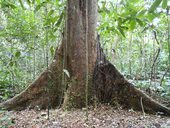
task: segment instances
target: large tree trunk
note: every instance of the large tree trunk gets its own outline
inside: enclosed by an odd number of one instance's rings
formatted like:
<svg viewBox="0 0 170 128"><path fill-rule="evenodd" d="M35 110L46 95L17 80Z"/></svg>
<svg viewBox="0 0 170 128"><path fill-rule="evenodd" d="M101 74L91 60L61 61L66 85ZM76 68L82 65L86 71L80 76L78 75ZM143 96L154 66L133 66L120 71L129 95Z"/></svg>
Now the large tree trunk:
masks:
<svg viewBox="0 0 170 128"><path fill-rule="evenodd" d="M151 113L156 112L162 112L165 114L170 115L170 110L162 105L156 102L150 98L141 91L137 89L123 77L109 61L107 61L105 56L96 37L97 10L97 0L68 0L67 13L67 19L63 40L60 47L56 51L56 53L53 61L47 70L42 73L28 88L13 98L8 100L0 105L2 107L9 109L13 109L20 110L29 107L33 108L37 106L41 108L45 108L50 105L51 106L58 106L62 104L69 107L84 107L86 102L85 97L86 90L87 74L89 80L88 85L89 91L88 95L89 101L95 96L99 102L115 104L116 102L128 108L133 108L139 110L143 107L145 111L147 111ZM67 70L69 72L69 76L65 74ZM88 64L86 63L88 60Z"/></svg>
<svg viewBox="0 0 170 128"><path fill-rule="evenodd" d="M65 61L67 64L65 68L68 70L71 76L72 77L67 80L69 82L68 89L66 93L67 101L63 102L68 106L75 107L80 107L85 106L85 101L86 94L85 96L86 80L86 75L90 76L89 77L89 85L91 85L90 81L92 77L93 70L95 66L96 56L97 58L96 49L96 36L97 10L97 1L95 0L68 0L68 11L66 35L66 60ZM88 60L87 60L86 56L88 51ZM89 74L87 74L87 69L89 72ZM88 65L85 63L88 61ZM86 39L86 35L87 33L87 37Z"/></svg>

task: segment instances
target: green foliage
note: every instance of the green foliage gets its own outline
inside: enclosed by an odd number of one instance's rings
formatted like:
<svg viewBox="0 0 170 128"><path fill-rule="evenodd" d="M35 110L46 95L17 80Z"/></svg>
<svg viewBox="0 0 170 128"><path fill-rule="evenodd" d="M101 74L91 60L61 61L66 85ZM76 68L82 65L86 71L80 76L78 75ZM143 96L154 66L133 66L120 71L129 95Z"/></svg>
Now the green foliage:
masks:
<svg viewBox="0 0 170 128"><path fill-rule="evenodd" d="M108 59L128 78L133 80L140 88L159 88L160 80L168 67L168 54L169 52L167 36L167 28L168 26L166 10L168 5L168 0L120 0L116 1L108 0L98 0L99 11L98 9L99 14L98 31L101 36L101 44L103 47ZM56 46L59 44L63 30L65 18L65 10L66 2L58 0L28 0L24 1L20 0L15 1L9 0L1 0L0 5L0 43L1 41L0 50L0 101L11 97L23 90L34 78L34 74L37 75L47 67L47 57L49 63L54 55ZM167 96L170 94L169 81L169 71L162 82L162 94ZM161 51L154 67L154 75L156 77L151 80L151 68L154 62L155 56L159 47ZM110 49L116 49L114 60ZM65 68L62 72L69 77L71 76ZM158 44L154 36L153 31L157 33ZM158 83L152 82L159 79Z"/></svg>
<svg viewBox="0 0 170 128"><path fill-rule="evenodd" d="M165 9L167 6L168 0L163 0L162 4L162 8Z"/></svg>
<svg viewBox="0 0 170 128"><path fill-rule="evenodd" d="M135 83L137 85L141 88L155 88L154 91L161 88L161 92L167 95L170 93L169 86L169 82L164 82L163 80L165 86L160 87L162 77L168 67L168 51L169 53L167 37L168 37L166 30L168 26L166 10L167 6L167 0L157 0L153 1L147 0L146 1L140 0L121 0L116 2L110 1L99 0L99 23L98 30L101 36L101 40L104 50L107 55L108 59L113 62L116 66L128 79L132 79ZM147 82L151 80L151 68L154 62L158 48L162 49L159 54L158 58L155 63L153 76L156 78L152 78L151 82ZM154 36L153 31L156 31L159 44L157 44ZM114 58L112 52L111 54L112 49L115 49L115 56ZM166 77L165 81L169 81L169 77ZM141 79L141 82L138 82L138 79ZM156 83L152 81L159 81Z"/></svg>
<svg viewBox="0 0 170 128"><path fill-rule="evenodd" d="M24 2L22 0L14 1L9 1L3 0L0 4L1 7L0 12L0 43L1 41L0 50L0 102L9 98L22 91L28 85L32 82L34 78L34 74L37 75L46 68L46 59L48 54L48 60L49 64L54 55L56 45L60 43L60 38L64 23L64 8L65 2L61 2L57 0L50 1L48 0L43 1L37 0L28 0ZM48 33L48 48L47 46L45 35L47 29ZM46 51L47 47L49 51L48 53Z"/></svg>
<svg viewBox="0 0 170 128"><path fill-rule="evenodd" d="M22 9L26 9L25 8L23 4L22 0L19 0L20 6L21 4Z"/></svg>
<svg viewBox="0 0 170 128"><path fill-rule="evenodd" d="M159 6L162 1L163 0L155 0L151 7L150 6L149 12L151 12L155 11L158 6Z"/></svg>
<svg viewBox="0 0 170 128"><path fill-rule="evenodd" d="M1 8L10 8L14 9L18 7L12 2L8 0L5 0L1 1L0 5L1 3Z"/></svg>

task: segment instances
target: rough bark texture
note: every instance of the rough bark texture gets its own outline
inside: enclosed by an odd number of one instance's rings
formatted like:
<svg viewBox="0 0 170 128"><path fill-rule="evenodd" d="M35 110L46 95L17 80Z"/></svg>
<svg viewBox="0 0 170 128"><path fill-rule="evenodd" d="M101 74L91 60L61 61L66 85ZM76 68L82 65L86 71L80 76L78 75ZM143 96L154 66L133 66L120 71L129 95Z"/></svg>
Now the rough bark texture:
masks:
<svg viewBox="0 0 170 128"><path fill-rule="evenodd" d="M116 102L128 108L133 108L141 111L141 99L145 111L152 113L157 112L162 112L167 115L170 115L170 109L167 108L151 99L141 91L137 89L123 77L111 63L107 61L105 56L100 46L99 37L97 42L95 30L97 19L97 0L88 0L88 7L86 8L86 0L68 0L68 8L66 28L63 40L59 49L56 50L56 53L53 61L49 67L49 69L45 71L25 90L20 94L9 100L1 104L0 105L1 107L5 107L7 109L14 109L19 110L24 109L28 107L32 108L38 106L41 108L46 108L49 104L52 106L59 106L63 102L64 106L75 107L85 107L85 94L86 64L86 43L85 39L86 35L86 25L88 25L88 39L89 67L89 82L90 92L89 98L92 98L93 94L95 94L99 102L115 104ZM63 69L69 70L70 78L63 74ZM88 10L88 17L86 17L86 9ZM65 90L65 96L63 95ZM62 101L64 96L64 102Z"/></svg>
<svg viewBox="0 0 170 128"><path fill-rule="evenodd" d="M97 1L95 0L84 0L69 0L68 3L68 10L67 28L66 39L67 39L66 43L67 47L66 51L68 51L66 56L67 60L65 61L67 64L65 68L69 71L71 77L68 81L69 81L69 85L67 93L68 101L64 102L68 105L66 106L76 107L80 107L85 106L85 91L86 71L86 53L87 51L89 55L88 60L89 75L89 79L92 79L91 78L95 64L96 58L97 57L96 50L96 36L97 10ZM87 41L89 47L86 50L86 41L85 36L86 38L86 31L88 36ZM87 10L88 15L87 17L86 12ZM88 4L87 8L86 9L86 4Z"/></svg>
<svg viewBox="0 0 170 128"><path fill-rule="evenodd" d="M144 111L145 112L152 113L161 112L165 115L170 115L170 109L158 103L152 99L144 93L136 88L123 77L111 63L107 62L106 63L98 64L100 65L96 66L94 73L94 86L96 93L95 93L97 98L99 102L104 103L109 103L113 105L115 105L119 104L124 107L127 108L133 108L134 110L138 110L143 111L142 108L143 105Z"/></svg>

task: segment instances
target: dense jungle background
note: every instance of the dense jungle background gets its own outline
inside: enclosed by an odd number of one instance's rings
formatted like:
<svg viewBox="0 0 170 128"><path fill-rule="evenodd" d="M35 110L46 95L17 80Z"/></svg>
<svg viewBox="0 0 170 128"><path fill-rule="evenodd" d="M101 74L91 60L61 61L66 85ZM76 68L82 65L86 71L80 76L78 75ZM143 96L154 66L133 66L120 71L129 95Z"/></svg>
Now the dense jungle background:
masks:
<svg viewBox="0 0 170 128"><path fill-rule="evenodd" d="M98 0L98 25L97 30L100 35L100 42L106 56L126 78L138 88L142 90L152 97L165 104L170 107L170 30L170 2L167 0ZM18 94L23 90L45 69L47 69L54 56L56 47L59 47L63 35L63 31L65 20L65 14L66 0L0 0L0 103ZM66 69L65 74L69 75ZM6 117L1 120L8 120Z"/></svg>

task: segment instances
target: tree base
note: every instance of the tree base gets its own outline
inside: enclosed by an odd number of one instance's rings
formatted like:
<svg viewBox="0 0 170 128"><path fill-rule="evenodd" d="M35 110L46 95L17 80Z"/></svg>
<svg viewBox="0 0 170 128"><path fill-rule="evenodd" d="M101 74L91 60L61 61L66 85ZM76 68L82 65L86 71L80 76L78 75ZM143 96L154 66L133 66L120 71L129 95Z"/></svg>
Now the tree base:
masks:
<svg viewBox="0 0 170 128"><path fill-rule="evenodd" d="M141 110L150 113L162 112L165 115L170 115L170 109L158 103L152 99L144 93L136 88L123 77L111 63L107 62L108 63L101 63L97 65L96 66L94 70L93 83L93 88L98 101L102 103L108 103L113 104L117 103L127 108L132 108L136 110ZM63 93L61 87L57 86L57 85L56 81L60 81L54 77L49 72L45 71L25 90L21 93L13 98L8 100L0 105L0 106L5 108L8 109L20 110L28 108L33 108L38 106L40 108L47 108L49 105L54 107L57 106L61 105L61 100L63 96ZM49 82L53 81L54 83L50 85ZM65 102L62 104L65 105ZM66 101L68 100L63 100Z"/></svg>

